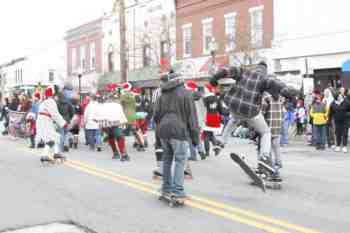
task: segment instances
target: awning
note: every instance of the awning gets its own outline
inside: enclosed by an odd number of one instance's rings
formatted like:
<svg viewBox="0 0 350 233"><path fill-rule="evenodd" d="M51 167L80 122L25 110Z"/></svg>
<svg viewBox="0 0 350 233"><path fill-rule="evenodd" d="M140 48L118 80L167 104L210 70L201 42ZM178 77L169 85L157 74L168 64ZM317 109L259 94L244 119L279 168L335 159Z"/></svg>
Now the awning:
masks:
<svg viewBox="0 0 350 233"><path fill-rule="evenodd" d="M345 88L349 88L350 86L350 59L349 59L345 62L344 62L341 68L342 70L341 81L342 79L342 84Z"/></svg>

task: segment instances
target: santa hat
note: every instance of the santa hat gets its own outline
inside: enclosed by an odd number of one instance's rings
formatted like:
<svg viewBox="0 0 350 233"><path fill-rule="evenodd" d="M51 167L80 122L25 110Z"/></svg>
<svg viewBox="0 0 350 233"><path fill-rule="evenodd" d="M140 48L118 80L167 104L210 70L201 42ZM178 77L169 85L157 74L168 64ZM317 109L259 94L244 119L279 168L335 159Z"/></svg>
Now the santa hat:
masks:
<svg viewBox="0 0 350 233"><path fill-rule="evenodd" d="M190 80L190 81L185 82L185 89L188 90L192 92L197 92L198 90L198 86L194 81Z"/></svg>
<svg viewBox="0 0 350 233"><path fill-rule="evenodd" d="M125 83L123 83L122 86L123 90L127 92L131 91L132 90L132 86L131 83L127 82Z"/></svg>
<svg viewBox="0 0 350 233"><path fill-rule="evenodd" d="M40 92L35 92L34 94L34 98L36 98L40 100L41 99L41 95Z"/></svg>
<svg viewBox="0 0 350 233"><path fill-rule="evenodd" d="M141 89L139 88L132 88L131 91L132 94L136 95L140 95L141 93Z"/></svg>
<svg viewBox="0 0 350 233"><path fill-rule="evenodd" d="M211 86L213 85L207 84L204 86L204 97L214 96L215 94L215 87Z"/></svg>
<svg viewBox="0 0 350 233"><path fill-rule="evenodd" d="M45 97L47 98L55 96L54 95L54 87L50 86L48 86L45 91Z"/></svg>

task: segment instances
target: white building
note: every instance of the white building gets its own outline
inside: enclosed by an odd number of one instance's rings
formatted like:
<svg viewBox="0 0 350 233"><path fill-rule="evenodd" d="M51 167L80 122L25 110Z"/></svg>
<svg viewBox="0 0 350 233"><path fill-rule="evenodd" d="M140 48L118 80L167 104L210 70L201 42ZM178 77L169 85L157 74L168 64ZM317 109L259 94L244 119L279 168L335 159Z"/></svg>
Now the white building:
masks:
<svg viewBox="0 0 350 233"><path fill-rule="evenodd" d="M59 45L24 58L16 59L6 64L1 65L1 71L2 89L5 94L10 92L16 89L25 90L33 90L35 86L40 83L43 85L56 84L62 86L64 82L65 76L65 63L64 50L61 48L65 48L63 43Z"/></svg>
<svg viewBox="0 0 350 233"><path fill-rule="evenodd" d="M176 55L175 45L176 41L175 8L174 1L164 0L125 0L126 33L127 49L128 80L141 87L157 87L159 79L159 73L163 70L165 70L175 61ZM110 34L114 37L106 40L104 44L111 44L106 46L108 51L114 50L114 58L116 70L120 69L119 48L119 30L118 12L116 12L117 16L112 22L115 33L112 29Z"/></svg>
<svg viewBox="0 0 350 233"><path fill-rule="evenodd" d="M273 57L275 66L275 72L283 79L287 79L297 85L301 85L302 77L309 75L313 78L315 87L322 89L331 83L335 87L340 84L342 75L341 68L344 63L350 59L350 45L349 41L350 35L350 21L345 20L350 6L350 2L341 0L326 1L312 0L274 0L274 53Z"/></svg>

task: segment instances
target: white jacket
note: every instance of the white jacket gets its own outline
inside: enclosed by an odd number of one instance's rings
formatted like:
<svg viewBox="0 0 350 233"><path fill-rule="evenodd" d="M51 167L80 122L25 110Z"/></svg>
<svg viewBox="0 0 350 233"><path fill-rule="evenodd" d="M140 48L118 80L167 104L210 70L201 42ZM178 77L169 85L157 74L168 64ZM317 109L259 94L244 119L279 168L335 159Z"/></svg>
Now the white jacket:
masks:
<svg viewBox="0 0 350 233"><path fill-rule="evenodd" d="M99 126L97 121L95 120L98 118L99 110L99 105L97 102L93 101L91 101L87 106L85 110L84 115L85 129L89 129L93 130L95 129L99 129Z"/></svg>

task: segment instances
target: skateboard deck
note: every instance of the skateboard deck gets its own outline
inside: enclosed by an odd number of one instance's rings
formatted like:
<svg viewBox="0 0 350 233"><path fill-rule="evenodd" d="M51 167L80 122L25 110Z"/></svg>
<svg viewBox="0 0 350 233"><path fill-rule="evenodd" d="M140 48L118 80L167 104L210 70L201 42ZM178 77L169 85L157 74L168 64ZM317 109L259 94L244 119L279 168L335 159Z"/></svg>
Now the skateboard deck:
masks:
<svg viewBox="0 0 350 233"><path fill-rule="evenodd" d="M177 199L173 196L162 195L157 198L161 201L162 201L166 202L169 206L170 207L183 207L185 204L185 200L179 200Z"/></svg>
<svg viewBox="0 0 350 233"><path fill-rule="evenodd" d="M261 188L264 193L265 191L265 184L262 178L257 175L247 163L238 155L234 153L231 153L231 159L238 164L241 168L251 179L257 186Z"/></svg>
<svg viewBox="0 0 350 233"><path fill-rule="evenodd" d="M66 159L65 157L56 158L47 156L42 156L40 159L41 164L43 165L47 164L45 165L51 164L49 165L54 165L59 163L63 163L67 160Z"/></svg>
<svg viewBox="0 0 350 233"><path fill-rule="evenodd" d="M163 175L159 172L157 171L153 171L153 175L152 179L155 180L161 180L163 179ZM192 180L193 178L193 177L192 173L190 173L186 171L185 170L184 175L186 180Z"/></svg>

